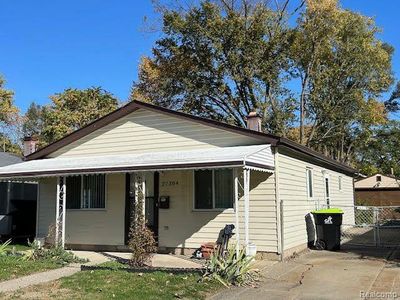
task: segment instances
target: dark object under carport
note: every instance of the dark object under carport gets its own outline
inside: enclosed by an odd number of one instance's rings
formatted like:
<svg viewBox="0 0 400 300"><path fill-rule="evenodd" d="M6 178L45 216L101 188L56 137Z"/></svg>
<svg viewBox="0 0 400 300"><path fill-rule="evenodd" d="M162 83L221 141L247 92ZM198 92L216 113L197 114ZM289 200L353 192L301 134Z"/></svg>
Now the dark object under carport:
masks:
<svg viewBox="0 0 400 300"><path fill-rule="evenodd" d="M333 208L329 209L325 209L313 211L314 218L316 227L316 231L317 239L315 243L316 249L321 250L332 250L330 251L340 250L341 229L343 212L341 209Z"/></svg>

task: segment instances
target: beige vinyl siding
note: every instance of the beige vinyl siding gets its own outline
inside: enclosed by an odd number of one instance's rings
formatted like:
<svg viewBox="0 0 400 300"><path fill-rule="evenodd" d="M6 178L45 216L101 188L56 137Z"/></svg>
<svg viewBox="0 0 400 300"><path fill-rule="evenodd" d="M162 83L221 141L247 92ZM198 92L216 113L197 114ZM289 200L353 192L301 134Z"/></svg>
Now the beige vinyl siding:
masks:
<svg viewBox="0 0 400 300"><path fill-rule="evenodd" d="M217 240L220 231L227 224L235 224L235 214L233 209L222 211L193 211L193 170L184 171L169 171L160 173L160 196L170 196L170 209L159 209L159 247L190 248L198 248L202 243ZM124 245L124 235L125 179L124 174L107 174L107 197L105 210L67 210L66 219L66 243L73 244L96 245ZM250 207L250 222L249 227L250 241L256 244L258 251L277 252L276 214L274 192L274 178L273 174L252 171L251 176ZM56 185L56 178L40 181L40 200L39 227L40 237L46 237L48 230L48 226L55 221ZM240 212L240 233L242 244L244 241L244 219L243 198L239 202ZM168 182L179 182L170 186Z"/></svg>
<svg viewBox="0 0 400 300"><path fill-rule="evenodd" d="M189 121L159 113L140 109L107 125L84 137L60 149L49 155L49 157L65 156L66 157L132 153L141 153L162 151L187 150L199 148L221 147L245 145L262 144L259 140L253 138Z"/></svg>
<svg viewBox="0 0 400 300"><path fill-rule="evenodd" d="M329 174L330 180L330 185L331 207L342 207L345 211L344 219L350 223L354 218L354 212L350 207L353 203L354 199L352 177L347 176L332 170L322 167L298 157L292 153L279 153L279 191L280 199L283 203L283 227L284 251L307 243L307 238L305 222L305 215L316 208L326 206L325 188L324 175L321 170L326 170L326 174ZM307 183L306 170L308 166L313 169L313 187L314 195L312 199L309 199L307 193ZM338 176L342 176L342 191L338 191Z"/></svg>
<svg viewBox="0 0 400 300"><path fill-rule="evenodd" d="M37 222L37 238L45 238L48 233L49 227L51 224L55 224L56 214L56 204L57 182L56 178L46 178L39 181L39 192Z"/></svg>
<svg viewBox="0 0 400 300"><path fill-rule="evenodd" d="M124 245L124 239L125 189L125 174L108 174L106 179L107 187L106 208L97 210L73 210L67 209L66 216L66 243L71 244L100 245ZM40 189L38 238L47 236L49 225L55 222L56 189L57 183L56 177L40 181Z"/></svg>
<svg viewBox="0 0 400 300"><path fill-rule="evenodd" d="M354 197L353 178L348 176L343 175L335 174L330 175L331 195L331 207L337 207L341 208L344 212L343 219L343 224L353 225L355 224L354 205ZM339 176L342 176L342 189L343 190L339 191Z"/></svg>
<svg viewBox="0 0 400 300"><path fill-rule="evenodd" d="M227 224L235 224L235 214L233 209L219 210L199 211L193 210L193 171L190 170L186 171L173 171L161 173L160 180L160 195L170 196L170 209L160 209L159 230L159 243L160 247L187 248L197 248L206 242L215 242L219 235L220 230ZM258 251L277 252L276 213L275 208L274 185L274 176L268 173L264 173L253 171L251 177L250 206L250 222L249 227L250 241L256 244ZM240 236L243 243L244 240L244 222L243 199L240 199L239 203L240 211ZM178 182L178 185L168 186L168 182Z"/></svg>

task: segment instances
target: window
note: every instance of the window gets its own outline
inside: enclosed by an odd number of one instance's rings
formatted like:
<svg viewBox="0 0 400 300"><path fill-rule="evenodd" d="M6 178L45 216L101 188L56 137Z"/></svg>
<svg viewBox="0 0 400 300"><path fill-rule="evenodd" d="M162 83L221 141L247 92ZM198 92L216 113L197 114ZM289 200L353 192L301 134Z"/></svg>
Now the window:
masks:
<svg viewBox="0 0 400 300"><path fill-rule="evenodd" d="M324 178L325 184L325 190L326 202L327 208L330 208L330 183L329 176L325 176L325 180Z"/></svg>
<svg viewBox="0 0 400 300"><path fill-rule="evenodd" d="M202 170L194 171L194 198L195 202L194 207L196 209L220 209L233 208L233 169L222 169L220 170Z"/></svg>
<svg viewBox="0 0 400 300"><path fill-rule="evenodd" d="M339 176L338 179L338 187L339 191L342 191L342 176Z"/></svg>
<svg viewBox="0 0 400 300"><path fill-rule="evenodd" d="M66 203L68 209L98 209L105 208L105 174L100 174L98 175L91 175L79 176L67 177L66 182Z"/></svg>
<svg viewBox="0 0 400 300"><path fill-rule="evenodd" d="M309 199L312 199L313 197L313 170L311 168L307 168L306 170L307 186L307 195Z"/></svg>
<svg viewBox="0 0 400 300"><path fill-rule="evenodd" d="M379 182L383 181L382 180L382 177L379 175L376 176L376 181Z"/></svg>

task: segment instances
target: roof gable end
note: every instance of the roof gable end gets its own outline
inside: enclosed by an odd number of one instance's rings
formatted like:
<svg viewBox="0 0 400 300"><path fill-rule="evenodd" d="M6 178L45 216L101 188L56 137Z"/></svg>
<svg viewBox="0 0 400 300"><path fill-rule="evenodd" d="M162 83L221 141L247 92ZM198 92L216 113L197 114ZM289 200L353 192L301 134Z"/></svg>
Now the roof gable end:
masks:
<svg viewBox="0 0 400 300"><path fill-rule="evenodd" d="M75 131L61 139L42 148L26 157L26 160L31 160L43 158L84 137L107 125L128 115L140 109L146 110L167 115L172 117L184 119L188 121L223 130L248 137L254 138L268 144L275 145L278 139L276 136L270 136L260 132L252 131L247 129L234 126L228 124L207 119L178 112L160 107L150 104L138 101L132 101L126 105L100 118L76 131Z"/></svg>

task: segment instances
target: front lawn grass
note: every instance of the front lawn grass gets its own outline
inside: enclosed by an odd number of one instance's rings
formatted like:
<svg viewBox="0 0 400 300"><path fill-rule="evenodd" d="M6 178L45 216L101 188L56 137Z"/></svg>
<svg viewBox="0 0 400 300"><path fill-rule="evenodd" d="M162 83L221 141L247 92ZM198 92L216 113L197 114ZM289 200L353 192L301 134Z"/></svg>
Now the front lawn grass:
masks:
<svg viewBox="0 0 400 300"><path fill-rule="evenodd" d="M0 256L0 281L12 279L26 275L47 270L57 268L62 266L54 261L48 260L38 260L36 261L22 260L21 257L13 256Z"/></svg>
<svg viewBox="0 0 400 300"><path fill-rule="evenodd" d="M25 251L30 249L32 248L25 244L11 244L7 246L6 249L10 251L14 250L17 251Z"/></svg>
<svg viewBox="0 0 400 300"><path fill-rule="evenodd" d="M33 297L37 299L45 298L49 296L53 299L158 299L204 299L206 296L215 292L222 287L219 283L208 281L204 281L198 282L202 275L194 273L174 274L162 271L146 273L128 272L122 269L123 265L116 263L107 263L100 265L110 267L112 269L102 270L82 271L75 274L50 283L40 285L20 290L14 293L2 294L1 297L14 299L17 298L24 299Z"/></svg>
<svg viewBox="0 0 400 300"><path fill-rule="evenodd" d="M200 274L191 273L183 274L173 274L166 272L158 272L144 273L128 272L120 269L123 265L115 263L109 263L101 265L113 268L112 270L97 270L80 272L70 277L61 279L61 288L76 291L75 297L81 299L175 299L179 298L190 299L202 299L209 293L215 291L220 285L214 282L197 282L202 278Z"/></svg>

